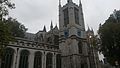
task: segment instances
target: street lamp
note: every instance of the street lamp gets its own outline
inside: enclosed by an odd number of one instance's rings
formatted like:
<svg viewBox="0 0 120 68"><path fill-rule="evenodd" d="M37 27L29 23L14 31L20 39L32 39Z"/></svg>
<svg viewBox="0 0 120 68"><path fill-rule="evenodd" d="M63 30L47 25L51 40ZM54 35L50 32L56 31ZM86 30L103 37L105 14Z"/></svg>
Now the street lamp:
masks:
<svg viewBox="0 0 120 68"><path fill-rule="evenodd" d="M118 61L115 61L115 64L116 68L120 68L119 67Z"/></svg>
<svg viewBox="0 0 120 68"><path fill-rule="evenodd" d="M94 62L95 64L95 68L97 68L96 58L94 49L93 44L93 36L90 35L89 38L89 42L92 53Z"/></svg>

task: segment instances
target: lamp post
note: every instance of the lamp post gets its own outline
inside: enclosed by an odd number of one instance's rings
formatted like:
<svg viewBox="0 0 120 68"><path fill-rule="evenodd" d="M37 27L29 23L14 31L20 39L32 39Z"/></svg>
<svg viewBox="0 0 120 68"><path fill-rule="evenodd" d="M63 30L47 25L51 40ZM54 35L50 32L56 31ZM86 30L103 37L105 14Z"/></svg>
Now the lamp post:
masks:
<svg viewBox="0 0 120 68"><path fill-rule="evenodd" d="M115 61L115 67L118 68L119 68L119 66L118 61Z"/></svg>
<svg viewBox="0 0 120 68"><path fill-rule="evenodd" d="M89 38L89 42L91 50L92 53L95 66L95 68L97 68L96 64L96 60L95 53L93 45L93 36L90 35Z"/></svg>

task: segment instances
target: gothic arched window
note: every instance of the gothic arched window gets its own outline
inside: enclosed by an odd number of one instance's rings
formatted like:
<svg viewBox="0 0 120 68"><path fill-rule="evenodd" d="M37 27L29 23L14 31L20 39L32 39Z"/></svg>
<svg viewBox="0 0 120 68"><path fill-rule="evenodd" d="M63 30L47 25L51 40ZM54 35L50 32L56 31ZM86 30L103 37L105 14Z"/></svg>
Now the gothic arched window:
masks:
<svg viewBox="0 0 120 68"><path fill-rule="evenodd" d="M82 44L81 40L78 44L78 52L81 53L82 53Z"/></svg>
<svg viewBox="0 0 120 68"><path fill-rule="evenodd" d="M34 62L34 68L42 68L42 53L41 52L37 52L35 53Z"/></svg>
<svg viewBox="0 0 120 68"><path fill-rule="evenodd" d="M63 10L64 14L64 26L66 27L69 23L69 13L68 8L67 8Z"/></svg>
<svg viewBox="0 0 120 68"><path fill-rule="evenodd" d="M79 25L79 9L78 9L74 7L74 11L75 19L75 23Z"/></svg>
<svg viewBox="0 0 120 68"><path fill-rule="evenodd" d="M12 68L13 61L14 51L12 48L6 48L4 56L2 60L2 63L1 68Z"/></svg>
<svg viewBox="0 0 120 68"><path fill-rule="evenodd" d="M21 50L19 63L19 68L28 68L28 61L29 51L25 50L23 50L22 52Z"/></svg>
<svg viewBox="0 0 120 68"><path fill-rule="evenodd" d="M61 56L62 55L58 54L56 56L56 68L61 68Z"/></svg>
<svg viewBox="0 0 120 68"><path fill-rule="evenodd" d="M53 54L52 53L48 53L46 56L46 68L52 68L53 66L53 60L52 62L53 58Z"/></svg>

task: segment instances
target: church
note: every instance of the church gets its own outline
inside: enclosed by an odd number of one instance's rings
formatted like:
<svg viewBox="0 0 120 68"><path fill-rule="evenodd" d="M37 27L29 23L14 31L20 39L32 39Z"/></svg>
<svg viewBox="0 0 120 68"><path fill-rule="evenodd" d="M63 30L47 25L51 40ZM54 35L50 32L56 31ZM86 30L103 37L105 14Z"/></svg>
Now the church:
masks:
<svg viewBox="0 0 120 68"><path fill-rule="evenodd" d="M85 26L83 12L82 7L81 0L79 1L79 5L75 4L72 0L67 0L67 2L66 4L62 6L61 3L61 1L59 0L59 29L57 25L54 28L52 23L51 21L50 30L48 31L46 31L46 27L44 26L43 30L39 31L35 34L29 33L25 33L25 37L24 38L16 37L16 41L10 43L7 47L5 51L5 55L2 61L2 65L1 68L99 68L99 67L98 60L99 62L97 51L96 51L92 48L91 44L89 44L87 40L89 40L88 38L92 36L94 36L94 34L93 30L88 29L88 31L85 31Z"/></svg>

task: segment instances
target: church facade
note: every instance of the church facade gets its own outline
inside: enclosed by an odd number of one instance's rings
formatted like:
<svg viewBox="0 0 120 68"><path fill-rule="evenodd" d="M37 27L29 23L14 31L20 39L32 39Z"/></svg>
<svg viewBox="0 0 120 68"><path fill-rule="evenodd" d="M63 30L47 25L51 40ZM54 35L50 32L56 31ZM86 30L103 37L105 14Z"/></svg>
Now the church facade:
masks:
<svg viewBox="0 0 120 68"><path fill-rule="evenodd" d="M7 47L5 51L5 55L2 62L2 67L0 68L99 68L95 58L99 58L95 54L91 48L90 45L87 40L87 37L90 32L85 31L85 29L83 13L81 1L80 1L79 5L77 5L71 0L67 0L67 4L66 4L63 6L61 6L61 2L59 0L59 30L57 26L57 24L54 28L51 21L50 31L46 32L46 27L44 26L43 30L39 31L35 34L29 33L25 33L25 37L23 38L16 37L16 41L12 42L11 41L8 47Z"/></svg>

